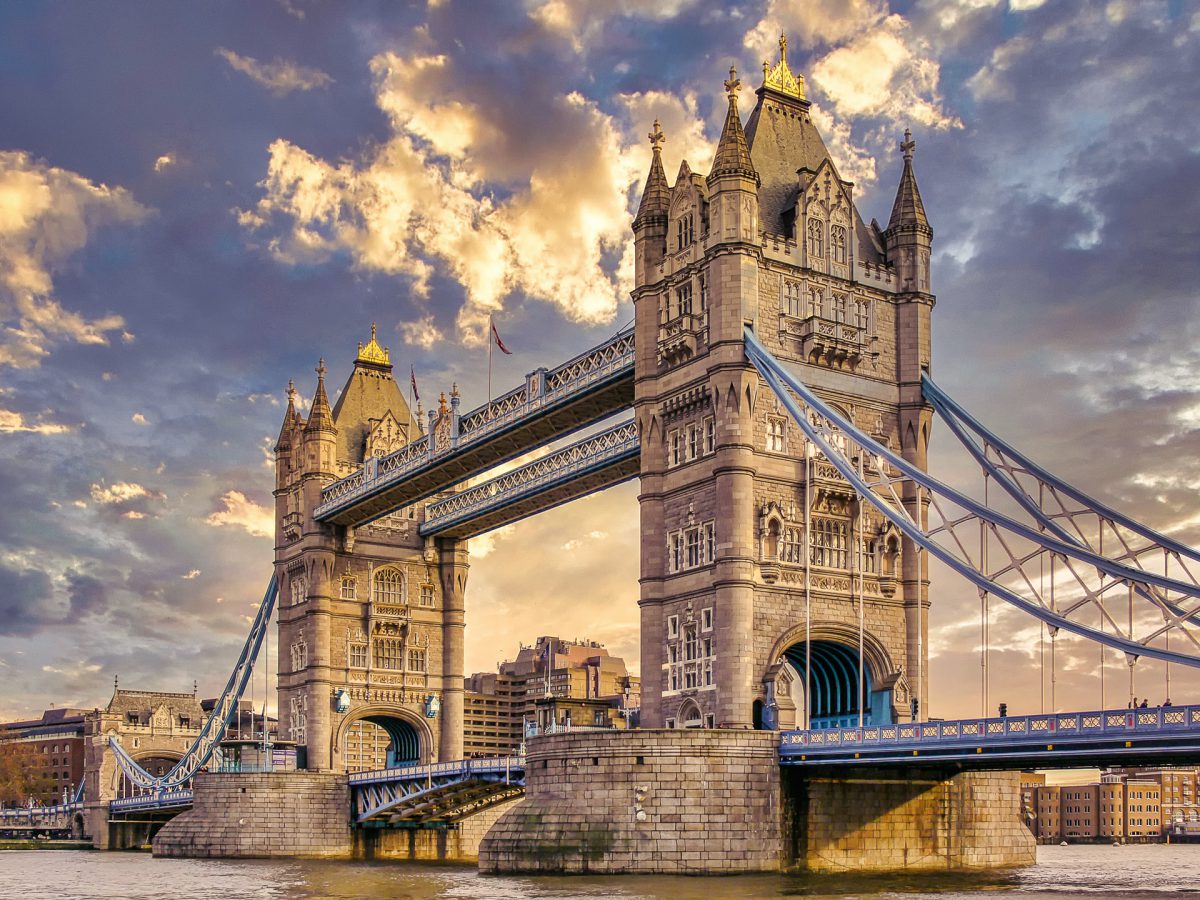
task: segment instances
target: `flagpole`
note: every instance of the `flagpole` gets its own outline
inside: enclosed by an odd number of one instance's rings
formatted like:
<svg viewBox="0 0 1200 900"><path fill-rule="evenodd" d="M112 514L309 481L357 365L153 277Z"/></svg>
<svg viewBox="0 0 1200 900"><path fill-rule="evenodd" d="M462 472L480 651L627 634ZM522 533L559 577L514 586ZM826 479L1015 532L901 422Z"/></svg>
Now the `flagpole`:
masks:
<svg viewBox="0 0 1200 900"><path fill-rule="evenodd" d="M487 336L487 341L488 351L487 355L488 363L488 403L490 407L492 399L492 346L494 326L492 315L489 315L489 326Z"/></svg>

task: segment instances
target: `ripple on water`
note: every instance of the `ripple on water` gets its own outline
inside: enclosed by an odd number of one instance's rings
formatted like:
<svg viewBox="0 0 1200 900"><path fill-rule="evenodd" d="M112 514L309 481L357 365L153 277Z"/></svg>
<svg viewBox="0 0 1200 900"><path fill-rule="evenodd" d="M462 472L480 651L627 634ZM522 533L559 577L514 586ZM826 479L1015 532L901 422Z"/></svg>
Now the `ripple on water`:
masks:
<svg viewBox="0 0 1200 900"><path fill-rule="evenodd" d="M1028 898L1082 895L1089 897L1200 893L1200 845L1149 845L1118 847L1101 846L1039 847L1037 867L1007 873L864 876L810 876L776 875L705 878L666 876L624 877L482 877L471 867L386 862L186 860L155 859L146 854L54 851L0 853L0 894L22 900L63 900L67 898L118 898L132 900L187 897L202 900L293 898L460 898L464 900L610 897L685 900L714 900L718 898L887 896L955 898L993 896L998 892L1017 892Z"/></svg>

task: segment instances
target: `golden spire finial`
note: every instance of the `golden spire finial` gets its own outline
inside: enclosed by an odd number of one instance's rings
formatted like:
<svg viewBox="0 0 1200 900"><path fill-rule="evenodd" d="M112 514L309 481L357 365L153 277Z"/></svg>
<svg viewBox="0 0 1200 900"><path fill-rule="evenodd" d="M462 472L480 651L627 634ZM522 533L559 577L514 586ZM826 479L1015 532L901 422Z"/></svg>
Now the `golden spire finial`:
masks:
<svg viewBox="0 0 1200 900"><path fill-rule="evenodd" d="M652 146L653 151L657 152L661 151L661 146L666 140L665 136L661 128L659 120L656 118L653 125L653 129L648 136Z"/></svg>
<svg viewBox="0 0 1200 900"><path fill-rule="evenodd" d="M359 341L358 348L358 354L355 361L378 365L390 365L390 354L389 349L380 345L377 340L377 325L374 321L371 326L371 339L366 345Z"/></svg>
<svg viewBox="0 0 1200 900"><path fill-rule="evenodd" d="M763 87L771 89L777 92L801 100L805 100L804 83L803 77L793 74L787 62L787 40L786 33L781 32L778 43L779 47L779 61L772 67L769 62L764 62L764 68Z"/></svg>

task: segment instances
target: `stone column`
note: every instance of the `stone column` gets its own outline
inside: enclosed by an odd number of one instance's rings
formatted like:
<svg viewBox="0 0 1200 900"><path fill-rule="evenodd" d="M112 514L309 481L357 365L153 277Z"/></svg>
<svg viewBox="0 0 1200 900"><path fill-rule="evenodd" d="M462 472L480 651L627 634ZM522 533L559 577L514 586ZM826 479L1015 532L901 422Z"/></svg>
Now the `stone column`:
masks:
<svg viewBox="0 0 1200 900"><path fill-rule="evenodd" d="M464 650L465 612L465 590L469 565L466 541L439 538L437 542L439 575L443 601L442 662L442 686L438 761L449 761L463 759Z"/></svg>
<svg viewBox="0 0 1200 900"><path fill-rule="evenodd" d="M309 770L328 771L332 769L333 723L330 631L335 555L331 552L318 552L313 554L312 576L306 606L306 614L302 629L308 648L308 667L304 674L306 681L304 688L307 698L307 736L306 741Z"/></svg>

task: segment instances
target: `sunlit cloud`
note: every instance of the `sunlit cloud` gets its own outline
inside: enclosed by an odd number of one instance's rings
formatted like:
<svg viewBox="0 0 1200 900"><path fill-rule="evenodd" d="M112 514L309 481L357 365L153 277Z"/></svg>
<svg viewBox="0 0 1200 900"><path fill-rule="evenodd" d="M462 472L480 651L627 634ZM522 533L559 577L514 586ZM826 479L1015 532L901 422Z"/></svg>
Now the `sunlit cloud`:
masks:
<svg viewBox="0 0 1200 900"><path fill-rule="evenodd" d="M205 519L206 524L216 527L231 527L242 528L252 536L261 537L273 537L275 524L273 511L250 500L240 491L230 490L221 497L222 509L214 512Z"/></svg>
<svg viewBox="0 0 1200 900"><path fill-rule="evenodd" d="M64 308L55 295L52 274L87 244L96 230L107 223L141 221L149 212L125 190L95 183L78 174L48 164L20 151L0 151L0 364L21 368L36 367L59 343L108 344L110 334L124 327L123 317L112 313L92 319Z"/></svg>
<svg viewBox="0 0 1200 900"><path fill-rule="evenodd" d="M21 413L15 411L0 409L0 433L13 433L24 432L50 435L68 433L73 429L69 426L55 423L33 422L28 422Z"/></svg>
<svg viewBox="0 0 1200 900"><path fill-rule="evenodd" d="M279 96L295 91L307 91L326 87L334 81L328 74L317 69L303 66L287 61L277 59L267 62L262 62L251 57L241 55L226 48L219 48L214 52L226 61L234 70L246 75L257 83Z"/></svg>

